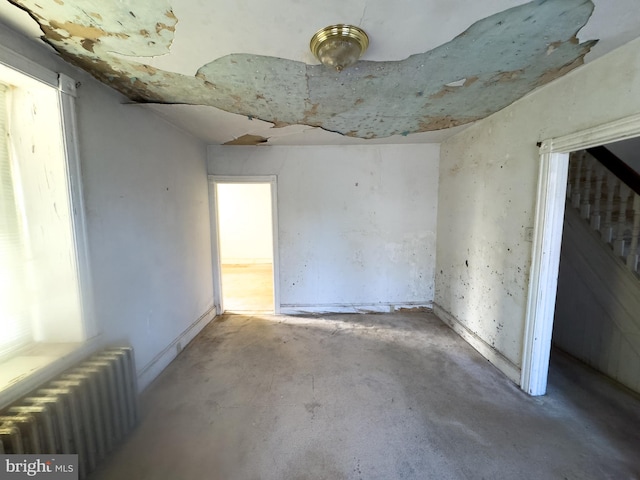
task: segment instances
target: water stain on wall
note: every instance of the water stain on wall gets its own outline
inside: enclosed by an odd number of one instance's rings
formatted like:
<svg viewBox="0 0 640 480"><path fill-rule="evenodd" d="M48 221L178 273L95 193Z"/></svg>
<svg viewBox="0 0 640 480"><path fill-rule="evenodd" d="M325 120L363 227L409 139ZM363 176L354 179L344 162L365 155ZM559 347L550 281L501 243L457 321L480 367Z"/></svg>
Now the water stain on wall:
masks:
<svg viewBox="0 0 640 480"><path fill-rule="evenodd" d="M216 59L201 67L194 77L156 69L126 57L150 57L169 53L178 21L167 0L133 3L87 0L81 3L58 0L9 0L26 11L39 23L45 41L54 47L64 59L82 68L136 102L205 105L273 123L278 126L301 124L360 138L386 137L448 128L481 119L503 108L532 90L578 67L596 41L577 42L576 34L587 22L593 10L591 0L537 0L504 11L476 22L453 40L425 53L419 53L399 61L363 61L339 73L323 67L286 59L248 54L234 54Z"/></svg>

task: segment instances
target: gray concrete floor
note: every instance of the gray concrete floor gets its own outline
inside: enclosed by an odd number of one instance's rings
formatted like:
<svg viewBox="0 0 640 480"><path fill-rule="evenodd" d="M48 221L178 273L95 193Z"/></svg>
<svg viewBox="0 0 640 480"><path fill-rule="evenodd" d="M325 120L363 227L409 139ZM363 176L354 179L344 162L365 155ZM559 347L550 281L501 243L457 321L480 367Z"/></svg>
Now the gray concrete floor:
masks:
<svg viewBox="0 0 640 480"><path fill-rule="evenodd" d="M292 317L225 315L210 324L142 395L142 423L92 476L91 480L118 479L188 480L321 479L640 479L640 401L603 377L563 355L554 355L548 396L529 398L432 314L424 312L368 315L333 315L321 317Z"/></svg>

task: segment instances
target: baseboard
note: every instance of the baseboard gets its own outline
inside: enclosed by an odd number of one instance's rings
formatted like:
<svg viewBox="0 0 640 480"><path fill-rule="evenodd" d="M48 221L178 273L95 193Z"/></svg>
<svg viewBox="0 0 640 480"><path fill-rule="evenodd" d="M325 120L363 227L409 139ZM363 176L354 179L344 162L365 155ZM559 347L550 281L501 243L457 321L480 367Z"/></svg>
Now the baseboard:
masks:
<svg viewBox="0 0 640 480"><path fill-rule="evenodd" d="M502 372L511 380L518 385L520 385L521 378L521 369L514 364L508 359L476 334L471 331L451 314L440 306L434 303L433 308L434 314L459 335L477 351L492 364Z"/></svg>
<svg viewBox="0 0 640 480"><path fill-rule="evenodd" d="M431 309L433 305L433 301L426 301L422 302L386 303L367 304L365 303L359 304L320 304L316 305L306 304L280 304L280 314L287 315L321 314L344 313L390 313L401 310L406 311L427 309Z"/></svg>
<svg viewBox="0 0 640 480"><path fill-rule="evenodd" d="M172 342L141 369L138 372L138 387L139 391L144 390L176 357L189 342L211 321L216 317L216 307L212 306L186 329Z"/></svg>
<svg viewBox="0 0 640 480"><path fill-rule="evenodd" d="M263 265L271 265L274 261L270 258L226 258L221 260L221 265L225 266L228 265L230 266L235 265L250 265L254 266Z"/></svg>

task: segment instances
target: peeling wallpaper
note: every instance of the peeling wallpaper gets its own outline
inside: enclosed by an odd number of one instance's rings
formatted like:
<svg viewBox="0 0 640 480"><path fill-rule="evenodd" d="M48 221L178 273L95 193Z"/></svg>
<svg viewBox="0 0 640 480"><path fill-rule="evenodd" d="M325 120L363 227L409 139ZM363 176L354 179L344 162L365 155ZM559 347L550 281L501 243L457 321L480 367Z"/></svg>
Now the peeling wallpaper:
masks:
<svg viewBox="0 0 640 480"><path fill-rule="evenodd" d="M475 23L451 41L425 53L416 54L399 61L363 61L339 73L321 66L280 58L241 53L224 56L202 66L194 76L164 71L135 61L130 57L154 57L170 51L178 19L173 13L170 3L164 0L131 4L119 2L48 0L9 0L26 11L39 23L45 41L54 47L64 59L82 68L136 102L205 105L273 123L277 127L296 124L312 126L349 136L369 139L437 130L473 122L498 111L537 87L561 76L579 65L596 41L577 42L576 34L587 22L594 8L590 0L538 0L500 12Z"/></svg>

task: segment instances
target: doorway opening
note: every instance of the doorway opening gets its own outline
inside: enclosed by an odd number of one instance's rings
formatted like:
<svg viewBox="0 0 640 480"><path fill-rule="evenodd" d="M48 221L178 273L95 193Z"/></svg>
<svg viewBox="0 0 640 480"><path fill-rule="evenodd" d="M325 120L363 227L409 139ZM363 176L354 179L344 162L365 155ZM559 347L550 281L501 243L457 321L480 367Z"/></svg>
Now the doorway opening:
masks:
<svg viewBox="0 0 640 480"><path fill-rule="evenodd" d="M640 278L638 271L640 224L640 158L636 157L640 142L637 138L572 152L570 156L569 173L552 341L552 359L555 353L564 352L636 392L640 392L640 316Z"/></svg>
<svg viewBox="0 0 640 480"><path fill-rule="evenodd" d="M215 222L211 222L215 230L212 236L214 243L214 278L217 284L215 290L219 312L243 313L256 312L273 314L277 312L277 256L275 200L275 177L233 177L214 177L210 178Z"/></svg>
<svg viewBox="0 0 640 480"><path fill-rule="evenodd" d="M526 316L521 377L521 388L531 395L542 395L546 393L558 280L559 264L564 220L570 152L581 150L635 137L640 135L640 114L621 120L563 137L548 140L542 143L540 149L540 163L537 202L535 218L532 258Z"/></svg>

